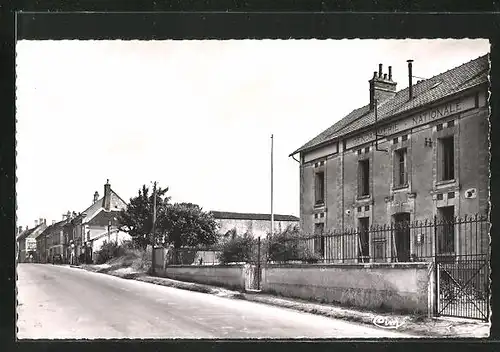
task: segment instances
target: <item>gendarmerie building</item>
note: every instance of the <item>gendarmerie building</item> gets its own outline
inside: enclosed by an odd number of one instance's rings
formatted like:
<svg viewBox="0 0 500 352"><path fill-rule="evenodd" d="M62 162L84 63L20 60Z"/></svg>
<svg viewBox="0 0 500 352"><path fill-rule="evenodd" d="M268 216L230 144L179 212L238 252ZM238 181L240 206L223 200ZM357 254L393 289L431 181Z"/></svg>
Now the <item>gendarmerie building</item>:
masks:
<svg viewBox="0 0 500 352"><path fill-rule="evenodd" d="M412 61L408 60L409 88L397 92L390 65L386 74L381 64L373 74L366 92L368 104L353 111L290 155L300 154L300 221L302 230L308 234L353 228L367 228L374 224L422 221L440 218L448 219L474 214L488 214L489 153L488 88L489 56L485 55L429 79L412 83ZM452 251L461 252L467 241L454 238ZM413 241L408 235L403 246L408 257Z"/></svg>

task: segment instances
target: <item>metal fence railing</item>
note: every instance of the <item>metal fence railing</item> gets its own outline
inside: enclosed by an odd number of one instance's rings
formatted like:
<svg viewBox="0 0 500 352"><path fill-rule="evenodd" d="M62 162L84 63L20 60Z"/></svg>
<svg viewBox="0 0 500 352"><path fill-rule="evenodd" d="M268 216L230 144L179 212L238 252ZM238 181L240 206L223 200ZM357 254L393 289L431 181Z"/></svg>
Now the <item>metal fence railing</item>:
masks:
<svg viewBox="0 0 500 352"><path fill-rule="evenodd" d="M336 230L325 233L310 235L302 235L294 233L282 235L279 240L274 236L268 239L268 255L272 261L283 262L295 261L323 263L355 263L388 262L417 262L435 260L440 262L453 261L469 257L484 256L489 253L489 222L486 216L476 215L458 218L423 220L424 221L403 222L372 226L365 228L345 229L344 231Z"/></svg>

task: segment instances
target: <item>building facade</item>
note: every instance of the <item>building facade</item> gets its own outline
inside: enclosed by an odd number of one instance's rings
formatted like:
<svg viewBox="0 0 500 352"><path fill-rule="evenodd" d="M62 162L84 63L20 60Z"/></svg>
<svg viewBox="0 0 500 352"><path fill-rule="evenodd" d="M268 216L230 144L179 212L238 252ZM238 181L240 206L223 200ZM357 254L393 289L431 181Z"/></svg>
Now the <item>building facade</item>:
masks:
<svg viewBox="0 0 500 352"><path fill-rule="evenodd" d="M219 234L224 235L231 231L235 230L237 234L241 234L249 233L256 237L266 237L271 229L271 214L240 213L215 211L211 211L212 214L219 226ZM292 215L286 215L274 214L274 231L279 232L283 231L290 226L299 226L299 218Z"/></svg>
<svg viewBox="0 0 500 352"><path fill-rule="evenodd" d="M410 59L408 65L409 87L397 93L390 66L388 74L382 74L382 64L369 82L369 104L354 111L291 154L300 156L300 221L303 232L320 234L330 230L367 229L376 224L407 223L437 219L450 219L477 214L487 214L489 210L489 152L488 135L489 131L488 84L489 56L483 56L434 77L412 84L413 65ZM471 244L461 237L460 231L451 231L451 247L445 250L457 253L464 253ZM416 242L416 233L409 232L400 236L408 259ZM366 255L373 256L373 246L369 245Z"/></svg>
<svg viewBox="0 0 500 352"><path fill-rule="evenodd" d="M17 259L19 263L28 262L35 262L39 260L38 256L37 247L37 243L36 238L42 233L46 227L46 219L40 219L35 221L35 226L30 229L28 227L23 231L22 227L18 227L18 235L16 239L17 244L18 248L18 254Z"/></svg>

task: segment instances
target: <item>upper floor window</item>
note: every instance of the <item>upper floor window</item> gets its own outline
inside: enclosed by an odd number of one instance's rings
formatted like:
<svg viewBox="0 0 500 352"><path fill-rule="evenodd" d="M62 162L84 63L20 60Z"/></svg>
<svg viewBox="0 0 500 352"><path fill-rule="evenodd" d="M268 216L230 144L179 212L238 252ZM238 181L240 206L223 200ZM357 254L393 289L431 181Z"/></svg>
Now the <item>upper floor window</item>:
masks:
<svg viewBox="0 0 500 352"><path fill-rule="evenodd" d="M439 141L438 162L439 178L440 181L452 180L455 178L454 161L454 136L448 136L450 137L440 138Z"/></svg>
<svg viewBox="0 0 500 352"><path fill-rule="evenodd" d="M370 181L369 174L369 159L363 159L365 160L360 160L358 163L358 196L365 196L369 195L369 179Z"/></svg>
<svg viewBox="0 0 500 352"><path fill-rule="evenodd" d="M394 155L394 160L395 178L394 183L395 187L399 187L406 186L408 182L407 158L407 149L405 148L395 150Z"/></svg>
<svg viewBox="0 0 500 352"><path fill-rule="evenodd" d="M324 173L322 170L321 172L317 172L315 175L315 205L324 204L324 200L325 186L324 187L325 180Z"/></svg>

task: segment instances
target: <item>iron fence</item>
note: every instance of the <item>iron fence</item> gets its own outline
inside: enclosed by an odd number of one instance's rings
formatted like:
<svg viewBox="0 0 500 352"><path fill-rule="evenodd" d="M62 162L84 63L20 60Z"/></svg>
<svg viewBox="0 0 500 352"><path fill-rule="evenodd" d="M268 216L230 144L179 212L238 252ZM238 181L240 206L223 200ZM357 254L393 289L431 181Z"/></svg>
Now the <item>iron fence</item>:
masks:
<svg viewBox="0 0 500 352"><path fill-rule="evenodd" d="M355 228L343 230L334 230L329 232L310 235L304 235L292 234L282 237L280 241L268 237L268 256L270 261L282 262L299 261L313 263L361 263L394 262L420 262L425 261L452 262L470 260L489 255L489 229L490 225L487 216L481 215L425 220L409 221L380 225L374 225L364 228Z"/></svg>

